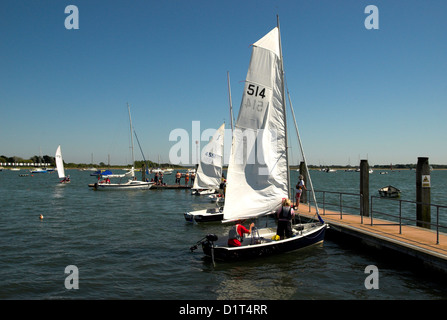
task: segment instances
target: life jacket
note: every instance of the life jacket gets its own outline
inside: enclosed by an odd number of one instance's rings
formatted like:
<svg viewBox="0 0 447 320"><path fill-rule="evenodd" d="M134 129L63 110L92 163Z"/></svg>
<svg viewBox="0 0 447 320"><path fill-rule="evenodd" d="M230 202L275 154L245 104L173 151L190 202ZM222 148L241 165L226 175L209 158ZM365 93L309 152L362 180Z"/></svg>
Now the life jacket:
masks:
<svg viewBox="0 0 447 320"><path fill-rule="evenodd" d="M284 207L284 205L281 209L281 211L279 213L278 220L286 220L288 221L292 219L291 208L292 207Z"/></svg>
<svg viewBox="0 0 447 320"><path fill-rule="evenodd" d="M242 238L238 232L237 233L238 224L236 224L230 229L229 234L229 240L231 240L235 239L241 242L243 241L243 236Z"/></svg>

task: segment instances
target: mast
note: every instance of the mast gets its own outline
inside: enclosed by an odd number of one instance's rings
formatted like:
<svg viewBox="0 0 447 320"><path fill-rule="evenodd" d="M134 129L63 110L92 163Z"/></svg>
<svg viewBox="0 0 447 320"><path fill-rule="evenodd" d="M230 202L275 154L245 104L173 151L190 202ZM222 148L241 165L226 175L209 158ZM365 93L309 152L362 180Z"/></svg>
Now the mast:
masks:
<svg viewBox="0 0 447 320"><path fill-rule="evenodd" d="M132 168L134 168L135 163L134 152L133 138L132 123L130 109L128 102L127 104L129 116L130 126L131 144L132 163ZM133 170L132 171L132 176L133 174Z"/></svg>
<svg viewBox="0 0 447 320"><path fill-rule="evenodd" d="M286 148L285 152L286 158L287 183L287 192L289 200L291 198L290 187L291 183L290 182L290 176L288 150L287 123L286 110L285 87L285 81L284 70L282 50L281 41L281 37L279 20L279 16L277 14L277 25L278 31L279 47L281 67L281 74L282 86L281 90L283 105L284 124L285 128L285 144Z"/></svg>
<svg viewBox="0 0 447 320"><path fill-rule="evenodd" d="M227 70L227 79L228 85L229 97L230 115L230 121L232 132L233 130L233 113L232 102L231 93L230 80L229 73Z"/></svg>

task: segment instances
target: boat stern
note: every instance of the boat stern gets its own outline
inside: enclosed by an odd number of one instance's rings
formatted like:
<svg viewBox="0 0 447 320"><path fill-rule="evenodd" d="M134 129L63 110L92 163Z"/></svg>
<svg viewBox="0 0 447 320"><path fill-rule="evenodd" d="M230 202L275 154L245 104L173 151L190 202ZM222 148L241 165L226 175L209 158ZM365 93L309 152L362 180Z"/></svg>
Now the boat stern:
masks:
<svg viewBox="0 0 447 320"><path fill-rule="evenodd" d="M185 212L184 215L186 221L190 222L194 222L194 215L193 215L189 212Z"/></svg>

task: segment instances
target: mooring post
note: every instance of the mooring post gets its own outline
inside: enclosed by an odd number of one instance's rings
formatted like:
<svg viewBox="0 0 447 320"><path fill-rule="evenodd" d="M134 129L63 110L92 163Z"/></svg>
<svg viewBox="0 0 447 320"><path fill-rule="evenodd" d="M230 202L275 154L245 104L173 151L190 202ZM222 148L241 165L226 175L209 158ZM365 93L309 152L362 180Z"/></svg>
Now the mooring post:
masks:
<svg viewBox="0 0 447 320"><path fill-rule="evenodd" d="M302 174L305 187L308 188L307 181L308 174L304 161L303 161L301 162L300 163L300 174L301 176ZM306 190L303 190L300 200L300 202L305 203L307 203L307 194ZM297 184L293 185L296 186L296 185Z"/></svg>
<svg viewBox="0 0 447 320"><path fill-rule="evenodd" d="M428 157L419 157L418 160L416 170L416 193L417 211L416 209L417 226L426 228L430 229L431 216L430 197L431 182L430 181L430 170Z"/></svg>
<svg viewBox="0 0 447 320"><path fill-rule="evenodd" d="M360 165L360 192L361 196L360 201L360 205L361 215L366 216L364 217L369 217L369 165L367 160L361 160Z"/></svg>

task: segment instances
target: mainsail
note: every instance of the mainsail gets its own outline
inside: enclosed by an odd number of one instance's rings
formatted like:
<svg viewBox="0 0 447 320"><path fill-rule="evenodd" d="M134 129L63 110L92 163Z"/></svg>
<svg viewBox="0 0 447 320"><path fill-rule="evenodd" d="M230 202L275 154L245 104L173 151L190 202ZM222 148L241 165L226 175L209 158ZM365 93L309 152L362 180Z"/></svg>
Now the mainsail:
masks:
<svg viewBox="0 0 447 320"><path fill-rule="evenodd" d="M253 45L252 54L237 122L233 134L233 139L228 171L224 213L224 221L263 215L273 212L279 207L282 199L288 197L288 172L286 139L285 106L279 31L278 27L276 27Z"/></svg>
<svg viewBox="0 0 447 320"><path fill-rule="evenodd" d="M55 158L57 170L59 178L65 178L65 174L63 162L61 150L61 146L59 145L56 151Z"/></svg>
<svg viewBox="0 0 447 320"><path fill-rule="evenodd" d="M225 128L225 124L222 124L212 137L207 145L202 150L199 164L194 182L193 189L218 189L221 181L223 160L223 151Z"/></svg>

